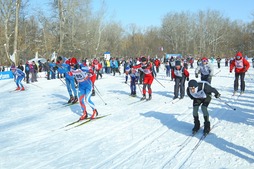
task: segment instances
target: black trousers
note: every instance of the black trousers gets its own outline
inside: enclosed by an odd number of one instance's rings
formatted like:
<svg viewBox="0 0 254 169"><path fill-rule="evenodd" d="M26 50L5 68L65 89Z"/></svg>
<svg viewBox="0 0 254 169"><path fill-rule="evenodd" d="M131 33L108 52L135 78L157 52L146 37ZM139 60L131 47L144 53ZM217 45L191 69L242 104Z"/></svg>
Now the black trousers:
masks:
<svg viewBox="0 0 254 169"><path fill-rule="evenodd" d="M240 87L241 91L245 91L245 81L244 80L245 76L245 72L243 73L235 73L234 89L234 91L237 91L239 86L239 76L240 78L240 83L241 83Z"/></svg>

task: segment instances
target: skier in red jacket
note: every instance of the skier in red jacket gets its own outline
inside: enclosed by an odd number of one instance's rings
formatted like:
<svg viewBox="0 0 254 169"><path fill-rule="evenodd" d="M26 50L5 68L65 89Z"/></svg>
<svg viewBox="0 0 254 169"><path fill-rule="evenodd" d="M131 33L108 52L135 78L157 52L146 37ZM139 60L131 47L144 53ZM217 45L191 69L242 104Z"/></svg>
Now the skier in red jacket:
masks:
<svg viewBox="0 0 254 169"><path fill-rule="evenodd" d="M243 94L245 90L245 80L244 82L245 75L245 71L246 73L250 66L250 65L248 61L244 58L243 59L242 54L241 52L237 52L237 53L234 60L233 59L231 63L230 64L230 72L231 74L234 67L235 69L235 74L234 87L234 91L233 95L235 95L238 89L239 83L238 84L239 80L239 76L240 76L241 86L240 85L241 90L240 94Z"/></svg>
<svg viewBox="0 0 254 169"><path fill-rule="evenodd" d="M144 71L143 87L143 92L142 90L143 96L141 99L141 100L145 100L146 98L146 86L148 89L149 98L146 100L151 100L152 98L152 92L151 85L154 79L153 70L153 66L152 68L153 64L150 62L148 62L146 57L142 57L141 59L141 63L132 67L134 69L138 69L142 71L143 73Z"/></svg>

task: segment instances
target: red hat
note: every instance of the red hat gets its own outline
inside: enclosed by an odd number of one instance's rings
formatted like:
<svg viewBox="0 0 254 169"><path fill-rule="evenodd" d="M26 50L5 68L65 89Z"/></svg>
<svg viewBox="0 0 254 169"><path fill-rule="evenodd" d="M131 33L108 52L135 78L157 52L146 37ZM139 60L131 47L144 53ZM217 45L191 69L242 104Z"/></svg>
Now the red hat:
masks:
<svg viewBox="0 0 254 169"><path fill-rule="evenodd" d="M235 57L236 59L237 60L243 59L242 58L242 53L241 52L237 52Z"/></svg>
<svg viewBox="0 0 254 169"><path fill-rule="evenodd" d="M70 63L70 59L69 59L64 62L69 65Z"/></svg>
<svg viewBox="0 0 254 169"><path fill-rule="evenodd" d="M208 60L205 56L204 58L203 56L202 61L204 61L208 62Z"/></svg>
<svg viewBox="0 0 254 169"><path fill-rule="evenodd" d="M74 57L73 56L70 60L70 65L74 65L77 64L77 59Z"/></svg>
<svg viewBox="0 0 254 169"><path fill-rule="evenodd" d="M240 52L238 52L237 51L236 56L241 56L242 58L242 53Z"/></svg>

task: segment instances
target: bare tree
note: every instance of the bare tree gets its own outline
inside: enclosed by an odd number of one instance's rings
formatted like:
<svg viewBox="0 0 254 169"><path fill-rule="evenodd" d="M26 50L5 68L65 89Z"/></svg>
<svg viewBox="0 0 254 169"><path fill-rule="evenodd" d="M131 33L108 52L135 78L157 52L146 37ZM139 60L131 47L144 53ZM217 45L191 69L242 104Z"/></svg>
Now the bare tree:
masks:
<svg viewBox="0 0 254 169"><path fill-rule="evenodd" d="M6 56L6 58L7 62L11 63L10 56L10 39L13 34L14 31L10 28L12 28L11 20L12 21L14 14L13 16L15 9L15 3L12 1L10 1L0 0L0 2L1 10L0 8L1 16L0 14L1 23L3 23L4 27L4 31L5 41L4 45Z"/></svg>
<svg viewBox="0 0 254 169"><path fill-rule="evenodd" d="M15 22L15 29L14 34L15 32L14 41L14 46L13 44L14 48L15 64L18 65L19 60L18 49L17 51L18 47L18 39L19 25L18 27L19 23L19 13L21 4L21 0L17 0L16 3Z"/></svg>

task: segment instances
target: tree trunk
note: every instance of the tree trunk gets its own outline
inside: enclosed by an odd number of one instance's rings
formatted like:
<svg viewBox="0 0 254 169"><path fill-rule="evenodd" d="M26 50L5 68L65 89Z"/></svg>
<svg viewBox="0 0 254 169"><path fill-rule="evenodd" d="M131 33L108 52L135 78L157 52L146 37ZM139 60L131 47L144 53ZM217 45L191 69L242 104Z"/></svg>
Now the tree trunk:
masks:
<svg viewBox="0 0 254 169"><path fill-rule="evenodd" d="M16 5L16 14L15 29L14 44L14 53L13 53L15 57L15 65L18 65L19 60L18 49L17 51L18 47L18 32L19 16L20 6L21 0L17 0Z"/></svg>

